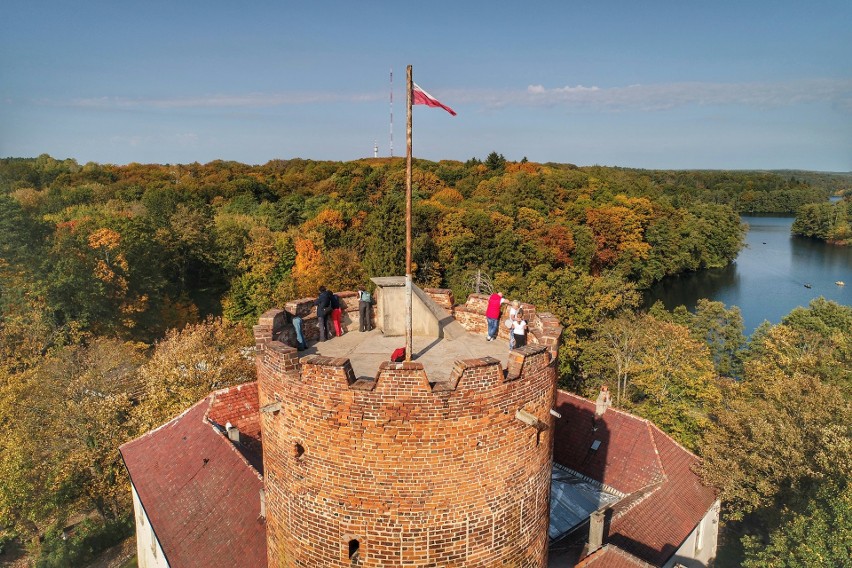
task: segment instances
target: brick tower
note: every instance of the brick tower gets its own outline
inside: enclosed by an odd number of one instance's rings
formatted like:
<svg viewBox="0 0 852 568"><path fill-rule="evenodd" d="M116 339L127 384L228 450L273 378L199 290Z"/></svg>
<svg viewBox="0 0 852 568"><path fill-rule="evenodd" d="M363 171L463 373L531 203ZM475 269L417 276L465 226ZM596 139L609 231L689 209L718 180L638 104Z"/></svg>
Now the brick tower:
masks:
<svg viewBox="0 0 852 568"><path fill-rule="evenodd" d="M547 556L550 483L556 375L552 347L534 344L511 352L506 370L498 360L489 357L457 361L448 379L436 382L428 377L421 363L381 363L373 379L355 378L350 360L313 355L300 359L295 349L272 339L283 311L269 311L255 329L259 351L257 363L263 446L269 567L377 567L382 566L545 567Z"/></svg>

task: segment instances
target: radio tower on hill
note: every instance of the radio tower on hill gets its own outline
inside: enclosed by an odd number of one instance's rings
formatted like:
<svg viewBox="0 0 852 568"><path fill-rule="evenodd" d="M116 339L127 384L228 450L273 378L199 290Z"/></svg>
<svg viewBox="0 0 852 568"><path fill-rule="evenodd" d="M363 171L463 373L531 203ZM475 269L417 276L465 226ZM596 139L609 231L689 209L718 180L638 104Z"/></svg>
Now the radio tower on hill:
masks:
<svg viewBox="0 0 852 568"><path fill-rule="evenodd" d="M393 72L391 67L390 74L390 157L393 157Z"/></svg>

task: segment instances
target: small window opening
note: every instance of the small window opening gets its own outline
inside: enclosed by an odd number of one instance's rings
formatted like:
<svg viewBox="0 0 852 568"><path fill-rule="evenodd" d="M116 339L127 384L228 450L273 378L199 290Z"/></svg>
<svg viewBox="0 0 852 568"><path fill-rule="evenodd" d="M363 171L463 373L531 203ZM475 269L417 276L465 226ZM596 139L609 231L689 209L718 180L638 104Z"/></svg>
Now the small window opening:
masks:
<svg viewBox="0 0 852 568"><path fill-rule="evenodd" d="M360 545L359 541L356 539L351 539L348 544L348 548L349 550L348 555L349 559L356 559L359 551Z"/></svg>
<svg viewBox="0 0 852 568"><path fill-rule="evenodd" d="M601 445L601 441L599 440L594 440L591 446L591 451L597 451L600 447Z"/></svg>
<svg viewBox="0 0 852 568"><path fill-rule="evenodd" d="M297 459L301 459L304 454L305 450L305 448L299 443L295 443L294 448L294 455Z"/></svg>

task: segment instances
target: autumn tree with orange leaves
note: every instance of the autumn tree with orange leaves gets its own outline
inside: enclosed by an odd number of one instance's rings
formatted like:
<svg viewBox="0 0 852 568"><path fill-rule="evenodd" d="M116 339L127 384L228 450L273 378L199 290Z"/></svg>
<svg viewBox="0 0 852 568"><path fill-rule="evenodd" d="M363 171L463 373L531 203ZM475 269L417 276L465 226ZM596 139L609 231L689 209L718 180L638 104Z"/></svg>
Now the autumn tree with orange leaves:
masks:
<svg viewBox="0 0 852 568"><path fill-rule="evenodd" d="M650 250L650 246L644 239L644 231L647 218L622 205L608 205L590 209L586 213L586 221L593 233L596 248L592 263L592 270L598 274L603 269L619 263L631 264L644 259Z"/></svg>

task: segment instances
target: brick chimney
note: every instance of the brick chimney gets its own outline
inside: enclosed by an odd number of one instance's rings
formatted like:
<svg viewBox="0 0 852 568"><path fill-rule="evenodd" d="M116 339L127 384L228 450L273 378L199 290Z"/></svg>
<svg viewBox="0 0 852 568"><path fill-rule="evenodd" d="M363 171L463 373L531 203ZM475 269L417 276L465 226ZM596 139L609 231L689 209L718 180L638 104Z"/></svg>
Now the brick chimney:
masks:
<svg viewBox="0 0 852 568"><path fill-rule="evenodd" d="M599 549L603 546L604 533L605 515L605 511L600 509L591 513L590 518L589 535L584 556L591 554Z"/></svg>
<svg viewBox="0 0 852 568"><path fill-rule="evenodd" d="M231 424L230 422L226 422L225 428L227 435L230 441L237 443L241 442L239 429Z"/></svg>

